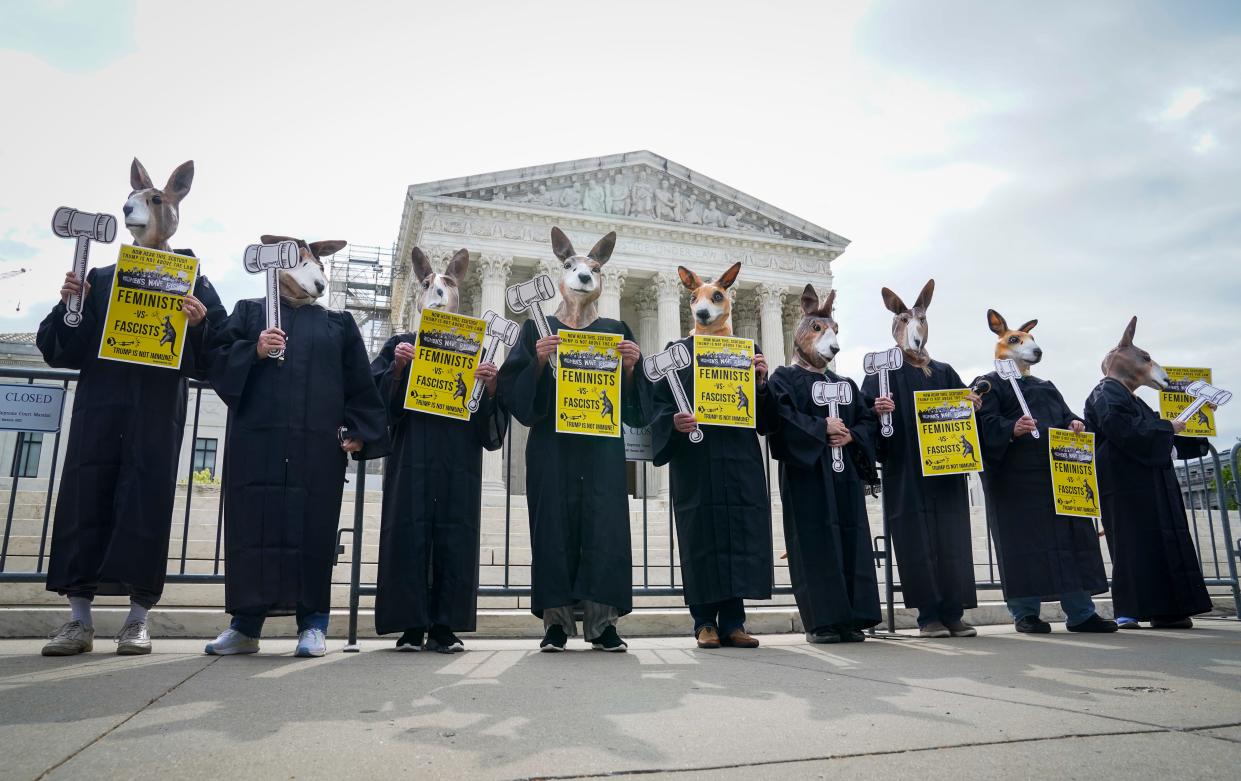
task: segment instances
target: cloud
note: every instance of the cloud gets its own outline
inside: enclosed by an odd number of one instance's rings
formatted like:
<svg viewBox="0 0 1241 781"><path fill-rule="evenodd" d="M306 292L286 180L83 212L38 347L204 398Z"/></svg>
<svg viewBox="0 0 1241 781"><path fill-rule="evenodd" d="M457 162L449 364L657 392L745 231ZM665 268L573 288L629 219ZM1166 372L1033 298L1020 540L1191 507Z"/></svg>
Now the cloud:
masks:
<svg viewBox="0 0 1241 781"><path fill-rule="evenodd" d="M209 217L196 222L193 226L195 230L206 233L218 234L225 232L225 226L220 222L213 218Z"/></svg>
<svg viewBox="0 0 1241 781"><path fill-rule="evenodd" d="M131 0L60 0L56 2L11 2L0 4L0 48L31 54L63 71L77 72L95 70L135 50L136 46L134 32L135 2Z"/></svg>
<svg viewBox="0 0 1241 781"><path fill-rule="evenodd" d="M31 245L21 241L10 238L6 237L0 237L0 262L9 261L16 261L27 260L34 257L38 254L38 249Z"/></svg>

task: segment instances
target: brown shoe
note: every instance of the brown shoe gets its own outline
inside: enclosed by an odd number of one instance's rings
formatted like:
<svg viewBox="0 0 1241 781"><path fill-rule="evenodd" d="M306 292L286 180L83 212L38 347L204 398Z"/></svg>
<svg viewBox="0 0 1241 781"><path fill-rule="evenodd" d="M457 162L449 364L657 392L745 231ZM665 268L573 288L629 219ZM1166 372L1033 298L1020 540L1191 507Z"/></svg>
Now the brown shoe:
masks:
<svg viewBox="0 0 1241 781"><path fill-rule="evenodd" d="M741 648L757 648L760 644L759 640L755 637L745 632L743 628L734 629L726 638L721 638L721 644L725 646Z"/></svg>
<svg viewBox="0 0 1241 781"><path fill-rule="evenodd" d="M706 649L713 649L720 648L721 644L719 636L716 627L707 625L700 628L696 634L697 644L699 648Z"/></svg>

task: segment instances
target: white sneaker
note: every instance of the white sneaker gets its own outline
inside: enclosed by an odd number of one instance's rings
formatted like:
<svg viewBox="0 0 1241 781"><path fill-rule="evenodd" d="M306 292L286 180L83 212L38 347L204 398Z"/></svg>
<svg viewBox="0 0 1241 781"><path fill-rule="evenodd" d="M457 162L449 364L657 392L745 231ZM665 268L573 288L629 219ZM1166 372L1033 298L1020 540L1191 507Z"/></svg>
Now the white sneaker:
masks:
<svg viewBox="0 0 1241 781"><path fill-rule="evenodd" d="M64 624L50 637L49 641L43 648L41 652L43 656L70 656L93 651L94 628L86 626L82 621L73 620Z"/></svg>
<svg viewBox="0 0 1241 781"><path fill-rule="evenodd" d="M245 635L230 627L223 632L213 641L205 646L205 653L209 655L226 655L251 654L259 652L259 640Z"/></svg>
<svg viewBox="0 0 1241 781"><path fill-rule="evenodd" d="M299 640L295 652L295 657L323 657L326 653L326 638L324 632L316 628L311 628L302 631L299 635Z"/></svg>
<svg viewBox="0 0 1241 781"><path fill-rule="evenodd" d="M138 655L149 654L152 649L152 645L146 620L137 620L126 623L116 638L118 655Z"/></svg>

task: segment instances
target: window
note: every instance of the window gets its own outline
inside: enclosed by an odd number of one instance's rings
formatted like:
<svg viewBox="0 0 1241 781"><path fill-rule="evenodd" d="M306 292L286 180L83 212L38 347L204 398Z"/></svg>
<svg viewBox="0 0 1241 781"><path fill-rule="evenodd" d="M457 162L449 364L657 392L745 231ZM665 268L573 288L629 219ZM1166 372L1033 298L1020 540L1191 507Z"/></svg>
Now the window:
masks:
<svg viewBox="0 0 1241 781"><path fill-rule="evenodd" d="M209 471L213 479L216 474L216 464L217 438L196 438L194 448L192 470L198 472L205 469Z"/></svg>
<svg viewBox="0 0 1241 781"><path fill-rule="evenodd" d="M38 473L43 435L39 433L25 432L18 432L11 473L12 477L37 477Z"/></svg>

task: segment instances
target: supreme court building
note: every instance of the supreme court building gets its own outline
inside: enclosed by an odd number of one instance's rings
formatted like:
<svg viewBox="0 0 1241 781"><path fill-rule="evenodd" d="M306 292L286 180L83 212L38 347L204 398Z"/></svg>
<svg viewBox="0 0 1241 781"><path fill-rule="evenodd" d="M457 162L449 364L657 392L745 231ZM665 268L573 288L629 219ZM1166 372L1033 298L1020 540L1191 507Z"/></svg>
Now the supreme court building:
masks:
<svg viewBox="0 0 1241 781"><path fill-rule="evenodd" d="M418 245L441 272L455 250L470 250L471 268L461 292L461 313L479 316L489 308L519 321L526 317L505 310L504 288L544 272L559 281L561 266L551 252L550 229L561 227L579 251L584 251L612 229L618 233L615 251L603 269L599 314L627 321L645 355L662 350L667 343L691 332L687 294L675 270L682 264L709 280L738 260L744 265L733 291L734 335L757 340L773 368L784 364L791 353L792 330L800 316L800 292L809 281L824 295L833 287L832 263L849 246L847 239L647 150L410 185L407 194L394 258L391 294L392 332L416 329L416 281L410 277L410 249ZM514 421L511 465L504 464L501 453L484 454L484 492L503 492L505 475L511 475L513 493L524 493L524 429ZM648 494L666 493L665 469L648 468ZM559 303L555 299L544 306L549 315Z"/></svg>

